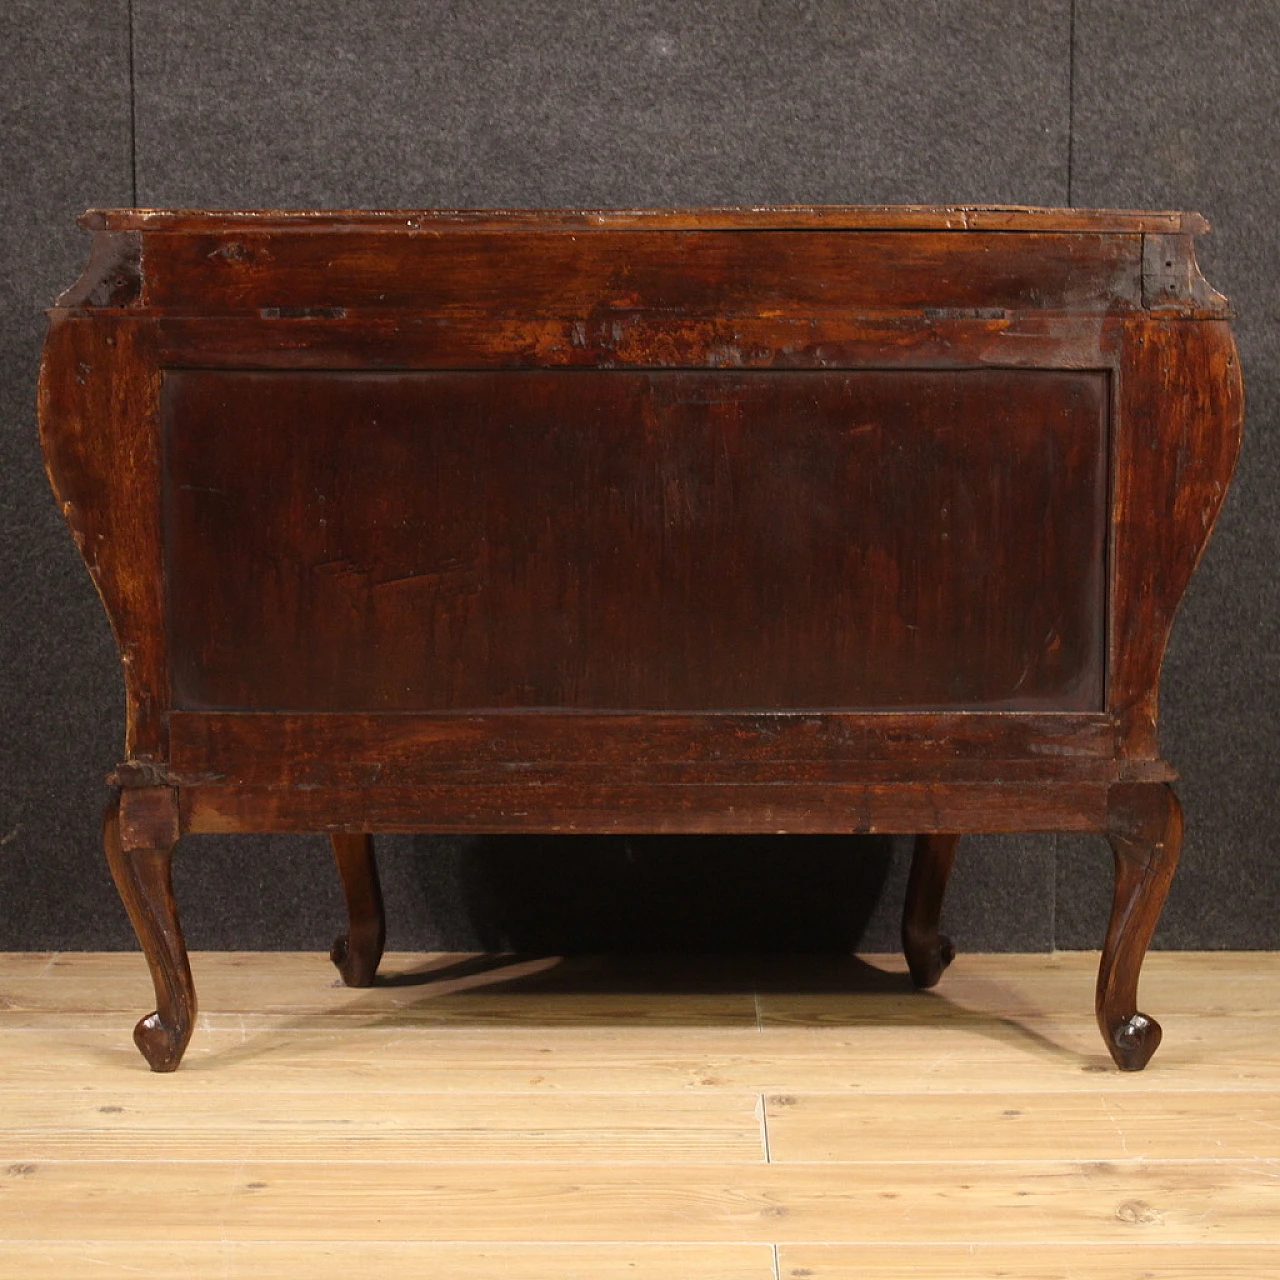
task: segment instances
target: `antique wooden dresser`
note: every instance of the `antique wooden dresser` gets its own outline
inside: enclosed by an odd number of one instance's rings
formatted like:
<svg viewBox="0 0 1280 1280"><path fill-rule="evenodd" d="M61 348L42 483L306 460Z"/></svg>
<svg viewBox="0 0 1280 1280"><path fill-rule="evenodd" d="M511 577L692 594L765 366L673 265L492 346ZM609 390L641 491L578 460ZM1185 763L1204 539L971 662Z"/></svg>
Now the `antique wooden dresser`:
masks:
<svg viewBox="0 0 1280 1280"><path fill-rule="evenodd" d="M89 211L81 222L94 236L85 274L52 308L39 390L43 445L53 489L111 619L125 672L128 732L105 825L106 856L153 973L158 1005L134 1036L154 1070L176 1068L192 1031L196 1002L170 881L171 852L183 832L331 832L351 917L333 955L347 983L372 982L385 937L371 832L904 832L917 834L902 940L916 984L932 985L953 955L937 918L959 834L1053 829L1106 833L1115 851L1114 902L1096 986L1099 1027L1120 1067L1144 1067L1161 1031L1135 1004L1138 973L1178 857L1182 817L1156 737L1160 663L1174 613L1224 498L1239 445L1243 399L1226 304L1195 267L1196 214L990 208L787 208L622 212L275 212Z"/></svg>

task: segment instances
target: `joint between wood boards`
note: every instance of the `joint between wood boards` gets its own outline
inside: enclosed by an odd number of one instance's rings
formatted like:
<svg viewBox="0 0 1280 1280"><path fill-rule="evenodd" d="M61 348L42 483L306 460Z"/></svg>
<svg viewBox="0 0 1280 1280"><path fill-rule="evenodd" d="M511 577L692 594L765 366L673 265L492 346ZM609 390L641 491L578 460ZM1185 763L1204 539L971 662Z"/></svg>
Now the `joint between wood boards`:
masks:
<svg viewBox="0 0 1280 1280"><path fill-rule="evenodd" d="M1166 235L1149 233L1143 235L1142 268L1142 285L1143 305L1150 310L1166 309L1208 311L1225 315L1230 314L1228 300L1213 288L1202 275L1196 259L1192 236L1185 234Z"/></svg>
<svg viewBox="0 0 1280 1280"><path fill-rule="evenodd" d="M1163 862L1168 835L1167 823L1168 805L1177 803L1172 796L1172 789L1168 782L1123 782L1113 785L1108 794L1108 834L1117 857L1147 873L1151 872Z"/></svg>
<svg viewBox="0 0 1280 1280"><path fill-rule="evenodd" d="M54 307L71 309L132 307L140 303L143 281L142 258L142 234L137 231L116 231L98 230L94 232L89 259L79 279L55 300Z"/></svg>
<svg viewBox="0 0 1280 1280"><path fill-rule="evenodd" d="M122 788L166 787L172 784L167 763L144 758L135 758L120 762L107 776L107 785Z"/></svg>
<svg viewBox="0 0 1280 1280"><path fill-rule="evenodd" d="M181 833L181 826L177 789L169 786L125 786L120 791L120 833L121 845L123 849L167 848L175 844Z"/></svg>

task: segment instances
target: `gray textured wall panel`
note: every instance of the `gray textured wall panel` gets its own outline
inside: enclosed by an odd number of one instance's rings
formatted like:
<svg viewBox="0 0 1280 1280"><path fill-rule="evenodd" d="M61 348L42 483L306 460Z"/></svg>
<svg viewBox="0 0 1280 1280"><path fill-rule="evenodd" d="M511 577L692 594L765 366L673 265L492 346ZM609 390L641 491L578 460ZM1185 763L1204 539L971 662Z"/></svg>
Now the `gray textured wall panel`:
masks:
<svg viewBox="0 0 1280 1280"><path fill-rule="evenodd" d="M1067 201L1071 7L1067 0L876 0L872 3L393 4L232 0L185 6L133 0L139 203L162 205L517 205L833 201L1009 201L1056 204ZM1208 275L1240 304L1250 421L1238 486L1174 636L1165 681L1166 745L1181 769L1191 822L1186 864L1159 939L1167 945L1276 945L1261 805L1277 783L1269 711L1276 704L1274 431L1280 399L1274 290L1277 244L1267 204L1276 187L1277 7L1257 2L1136 6L1080 0L1076 10L1074 203L1202 207L1217 223L1204 255ZM4 150L14 180L0 188L5 380L3 386L5 647L4 768L0 777L0 946L132 946L96 845L102 775L120 753L122 699L113 646L99 606L40 475L32 404L41 307L76 275L85 252L71 219L87 203L129 203L128 11L124 0L104 4L6 5L0 25L11 68ZM380 840L393 946L794 948L895 945L907 842L876 840L629 840L397 837ZM201 837L185 840L174 872L192 946L321 946L337 926L340 896L323 838ZM962 948L1097 945L1106 913L1109 860L1101 840L1009 837L964 842L945 919Z"/></svg>
<svg viewBox="0 0 1280 1280"><path fill-rule="evenodd" d="M1280 885L1271 806L1280 787L1280 528L1275 497L1280 488L1280 230L1273 210L1280 183L1280 6L1269 0L1136 5L1118 0L1079 0L1076 20L1073 199L1079 205L1197 208L1213 221L1214 233L1198 242L1204 274L1235 304L1246 396L1245 443L1230 498L1173 630L1162 682L1162 748L1180 771L1187 826L1183 860L1155 941L1167 947L1280 945L1276 914ZM1058 867L1058 946L1095 946L1101 906L1098 849L1063 840Z"/></svg>
<svg viewBox="0 0 1280 1280"><path fill-rule="evenodd" d="M512 205L1005 200L1057 204L1065 197L1069 6L1065 0L887 0L768 3L526 0L400 5L215 0L194 7L136 0L139 197L148 202L196 205Z"/></svg>
<svg viewBox="0 0 1280 1280"><path fill-rule="evenodd" d="M88 201L127 203L131 195L127 8L124 0L76 0L58 5L11 0L0 7L0 48L4 55L0 169L0 591L0 946L128 945L131 933L102 861L97 831L104 772L117 758L123 726L123 693L115 650L99 602L50 495L39 452L35 418L36 372L44 325L43 308L78 275L85 259L85 239L73 223Z"/></svg>

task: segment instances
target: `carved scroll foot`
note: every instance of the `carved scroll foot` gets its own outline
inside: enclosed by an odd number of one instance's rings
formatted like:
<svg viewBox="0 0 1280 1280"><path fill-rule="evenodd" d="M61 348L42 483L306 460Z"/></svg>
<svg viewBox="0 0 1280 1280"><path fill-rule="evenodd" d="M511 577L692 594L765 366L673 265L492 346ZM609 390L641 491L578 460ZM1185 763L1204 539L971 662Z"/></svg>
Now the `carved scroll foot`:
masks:
<svg viewBox="0 0 1280 1280"><path fill-rule="evenodd" d="M1122 1070L1142 1070L1161 1042L1162 1030L1156 1020L1137 1010L1137 988L1141 967L1176 867L1181 845L1183 822L1181 807L1171 786L1163 783L1138 783L1113 786L1109 796L1109 838L1115 858L1115 884L1113 902L1098 977L1096 999L1097 1021L1112 1058Z"/></svg>
<svg viewBox="0 0 1280 1280"><path fill-rule="evenodd" d="M193 981L172 889L171 863L178 832L177 815L172 792L166 788L148 788L119 794L109 802L103 818L103 842L110 871L148 962L155 990L157 1009L137 1023L133 1040L154 1072L175 1071L191 1038L197 1007Z"/></svg>
<svg viewBox="0 0 1280 1280"><path fill-rule="evenodd" d="M940 933L938 928L942 903L959 838L957 834L925 834L916 836L902 923L902 945L913 982L917 988L925 989L934 986L955 957L955 950L950 939Z"/></svg>
<svg viewBox="0 0 1280 1280"><path fill-rule="evenodd" d="M347 986L354 987L372 986L385 944L385 913L371 835L359 833L334 833L331 838L344 890L348 913L348 931L336 939L329 954Z"/></svg>

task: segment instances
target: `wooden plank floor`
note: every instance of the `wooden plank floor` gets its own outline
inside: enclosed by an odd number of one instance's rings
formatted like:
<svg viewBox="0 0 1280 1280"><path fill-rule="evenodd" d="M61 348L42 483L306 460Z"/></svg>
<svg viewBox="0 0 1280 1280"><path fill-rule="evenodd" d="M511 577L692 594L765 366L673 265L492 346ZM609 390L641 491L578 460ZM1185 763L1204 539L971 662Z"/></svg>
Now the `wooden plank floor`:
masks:
<svg viewBox="0 0 1280 1280"><path fill-rule="evenodd" d="M140 955L17 954L0 957L0 1276L258 1278L705 1280L931 1280L1280 1277L1280 954L1153 954L1147 961L1142 1004L1165 1024L1165 1043L1144 1074L1113 1071L1091 1019L1094 955L961 956L934 993L911 992L899 958L581 959L395 955L383 962L384 984L364 992L342 988L321 954L201 954L192 958L203 1011L186 1061L175 1076L152 1076L130 1043L132 1022L152 1004Z"/></svg>

